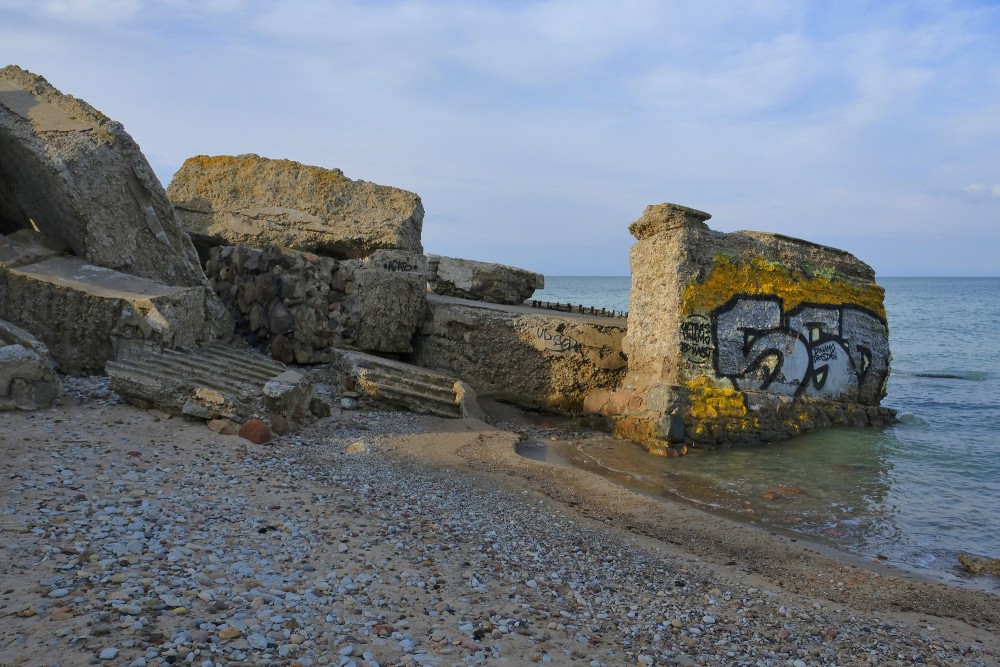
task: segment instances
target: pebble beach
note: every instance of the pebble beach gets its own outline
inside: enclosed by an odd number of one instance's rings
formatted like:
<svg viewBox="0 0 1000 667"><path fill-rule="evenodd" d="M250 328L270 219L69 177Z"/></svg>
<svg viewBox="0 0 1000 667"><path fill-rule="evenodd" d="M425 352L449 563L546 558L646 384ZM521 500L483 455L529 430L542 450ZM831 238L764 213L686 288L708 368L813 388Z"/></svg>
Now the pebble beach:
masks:
<svg viewBox="0 0 1000 667"><path fill-rule="evenodd" d="M986 592L957 589L667 501L648 499L584 472L518 458L515 445L526 437L550 439L573 435L531 426L440 419L399 412L344 411L264 445L212 432L203 424L125 405L101 378L67 379L67 394L53 410L5 414L0 482L0 665L358 665L795 665L1000 665L1000 599Z"/></svg>

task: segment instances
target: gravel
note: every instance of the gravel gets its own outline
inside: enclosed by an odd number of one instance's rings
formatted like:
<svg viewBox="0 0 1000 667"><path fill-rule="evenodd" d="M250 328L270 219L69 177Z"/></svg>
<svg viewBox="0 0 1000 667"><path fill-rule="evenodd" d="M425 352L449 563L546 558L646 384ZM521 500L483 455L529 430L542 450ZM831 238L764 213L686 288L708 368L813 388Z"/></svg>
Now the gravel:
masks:
<svg viewBox="0 0 1000 667"><path fill-rule="evenodd" d="M524 664L653 665L996 665L992 646L945 637L931 617L874 618L832 603L708 570L693 556L682 559L659 543L583 518L522 488L392 455L383 445L396 435L433 430L435 420L402 413L351 413L261 446L211 432L202 425L122 406L100 378L67 382L68 398L62 408L16 417L3 441L14 452L4 466L0 520L6 542L0 611L6 619L0 632L0 663L162 665L338 665L342 666Z"/></svg>

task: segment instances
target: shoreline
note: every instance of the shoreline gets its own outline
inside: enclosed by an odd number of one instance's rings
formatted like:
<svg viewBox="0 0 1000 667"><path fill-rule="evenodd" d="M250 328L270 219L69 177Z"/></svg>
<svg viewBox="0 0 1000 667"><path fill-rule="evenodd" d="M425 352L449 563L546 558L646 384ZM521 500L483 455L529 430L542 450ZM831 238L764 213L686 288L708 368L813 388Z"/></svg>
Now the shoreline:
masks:
<svg viewBox="0 0 1000 667"><path fill-rule="evenodd" d="M658 502L673 502L739 524L756 528L772 534L779 535L793 542L802 542L832 558L844 560L887 574L914 578L931 585L941 584L960 589L1000 595L1000 579L979 575L963 577L958 573L958 565L953 565L954 573L870 556L852 551L831 539L818 535L799 531L763 520L751 519L737 512L712 506L708 503L648 485L633 483L610 474L605 474L588 470L593 475L631 492ZM572 469L579 469L557 449L568 440L581 442L579 433L575 433L565 439L560 438L542 439L536 437L518 445L516 452L521 457L551 465L563 466ZM607 468L598 461L593 466L606 471L622 473L622 477L631 477L628 472ZM522 451L522 444L529 444L533 449L546 450L544 454L531 453L530 449ZM624 441L628 445L635 444Z"/></svg>
<svg viewBox="0 0 1000 667"><path fill-rule="evenodd" d="M0 664L166 664L188 660L197 665L260 664L450 665L455 664L884 664L885 660L931 664L992 665L1000 653L997 595L918 580L778 535L670 501L649 499L588 472L530 461L514 451L520 436L473 420L447 420L390 412L342 412L264 446L213 433L203 425L119 404L113 394L74 383L59 407L37 413L7 413L0 518L5 543L0 601Z"/></svg>

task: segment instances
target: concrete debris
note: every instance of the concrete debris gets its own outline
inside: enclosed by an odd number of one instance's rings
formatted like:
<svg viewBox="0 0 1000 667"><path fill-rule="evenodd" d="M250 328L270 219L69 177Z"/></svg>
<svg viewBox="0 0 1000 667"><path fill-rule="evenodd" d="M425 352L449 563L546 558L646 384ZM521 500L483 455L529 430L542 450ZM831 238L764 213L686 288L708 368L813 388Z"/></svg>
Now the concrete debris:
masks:
<svg viewBox="0 0 1000 667"><path fill-rule="evenodd" d="M8 322L0 320L0 411L19 410L35 410L49 408L62 393L62 384L56 372L56 365L49 355L44 344L29 333Z"/></svg>
<svg viewBox="0 0 1000 667"><path fill-rule="evenodd" d="M412 192L346 177L341 170L310 166L287 160L269 159L250 154L235 156L198 156L187 159L166 190L183 226L194 239L205 259L209 248L220 245L281 246L341 259L366 257L378 249L398 249L422 253L421 234L424 211L420 198Z"/></svg>
<svg viewBox="0 0 1000 667"><path fill-rule="evenodd" d="M532 296L535 290L544 288L544 275L523 269L500 264L461 259L429 254L427 258L428 268L428 283L435 294L500 304L520 305Z"/></svg>

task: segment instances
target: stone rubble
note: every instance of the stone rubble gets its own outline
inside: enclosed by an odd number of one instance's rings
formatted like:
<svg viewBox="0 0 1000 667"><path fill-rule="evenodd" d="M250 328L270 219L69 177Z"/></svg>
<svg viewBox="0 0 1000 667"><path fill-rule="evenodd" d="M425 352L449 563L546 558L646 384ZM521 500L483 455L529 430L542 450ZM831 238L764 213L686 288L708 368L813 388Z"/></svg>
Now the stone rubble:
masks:
<svg viewBox="0 0 1000 667"><path fill-rule="evenodd" d="M0 436L9 455L2 463L0 525L5 541L0 599L0 664L219 665L336 665L341 666L525 664L650 665L818 665L873 664L996 665L995 646L945 637L931 617L885 619L746 579L735 569L728 573L708 568L698 558L682 558L659 543L583 517L517 485L502 486L393 454L386 444L402 434L433 432L439 420L400 413L344 413L267 445L255 445L161 413L122 406L104 379L68 379L63 408L19 415Z"/></svg>

